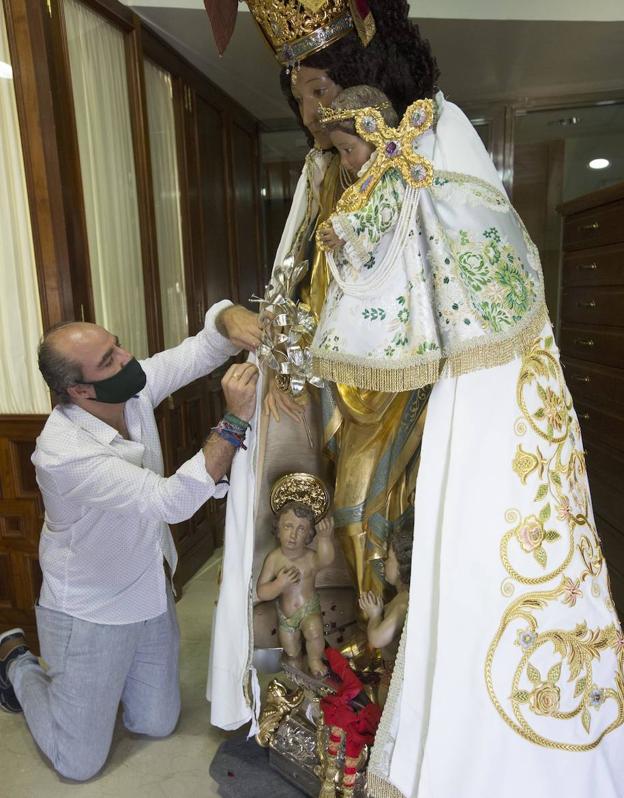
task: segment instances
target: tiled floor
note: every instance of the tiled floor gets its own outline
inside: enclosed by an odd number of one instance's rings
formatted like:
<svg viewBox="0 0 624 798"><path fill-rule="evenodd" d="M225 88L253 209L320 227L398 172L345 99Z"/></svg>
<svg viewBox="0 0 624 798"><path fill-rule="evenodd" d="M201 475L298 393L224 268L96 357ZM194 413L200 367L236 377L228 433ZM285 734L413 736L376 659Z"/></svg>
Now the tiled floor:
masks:
<svg viewBox="0 0 624 798"><path fill-rule="evenodd" d="M114 738L110 757L100 775L87 783L79 784L60 779L37 748L28 732L23 716L13 716L0 712L0 797L5 798L117 798L213 798L218 795L216 785L209 775L209 765L217 748L226 735L209 724L209 704L205 700L207 668L212 612L216 595L216 583L220 556L216 555L186 586L184 594L177 606L182 638L181 662L182 712L177 730L169 739L151 740L128 733L119 722Z"/></svg>

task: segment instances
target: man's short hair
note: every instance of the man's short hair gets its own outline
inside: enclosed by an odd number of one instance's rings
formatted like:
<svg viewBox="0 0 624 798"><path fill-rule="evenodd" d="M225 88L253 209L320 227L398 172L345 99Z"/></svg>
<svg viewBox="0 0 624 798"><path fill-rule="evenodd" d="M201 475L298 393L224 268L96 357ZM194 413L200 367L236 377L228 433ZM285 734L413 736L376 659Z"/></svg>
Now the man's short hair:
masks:
<svg viewBox="0 0 624 798"><path fill-rule="evenodd" d="M61 403L70 403L71 399L67 392L68 387L82 381L83 377L82 368L78 363L59 352L53 342L53 334L59 330L75 322L59 322L45 332L38 347L38 363L39 369L46 383L58 398Z"/></svg>

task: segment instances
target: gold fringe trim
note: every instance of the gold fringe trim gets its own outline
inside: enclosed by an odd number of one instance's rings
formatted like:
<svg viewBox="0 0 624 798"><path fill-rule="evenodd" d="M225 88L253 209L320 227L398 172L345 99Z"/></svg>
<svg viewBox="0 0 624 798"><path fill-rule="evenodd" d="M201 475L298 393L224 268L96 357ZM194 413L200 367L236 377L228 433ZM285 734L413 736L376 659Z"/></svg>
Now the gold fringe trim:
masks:
<svg viewBox="0 0 624 798"><path fill-rule="evenodd" d="M415 390L434 383L441 377L455 377L479 370L507 364L516 357L525 355L549 318L547 309L543 304L523 328L512 337L503 339L491 339L486 343L478 342L470 346L470 341L464 350L446 355L442 354L434 360L403 366L388 367L366 364L361 361L332 358L325 354L314 353L313 362L314 374L335 383L353 386L361 389L391 393Z"/></svg>
<svg viewBox="0 0 624 798"><path fill-rule="evenodd" d="M369 771L367 774L367 792L370 798L406 798L406 796L393 785L380 776Z"/></svg>

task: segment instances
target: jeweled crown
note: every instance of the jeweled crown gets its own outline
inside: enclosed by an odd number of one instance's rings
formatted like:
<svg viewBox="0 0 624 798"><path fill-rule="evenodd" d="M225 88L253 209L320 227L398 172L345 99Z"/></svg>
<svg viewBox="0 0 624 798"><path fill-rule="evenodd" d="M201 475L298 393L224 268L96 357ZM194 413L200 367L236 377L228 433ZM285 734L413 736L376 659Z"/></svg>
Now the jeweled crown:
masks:
<svg viewBox="0 0 624 798"><path fill-rule="evenodd" d="M355 28L365 46L375 34L375 26L372 14L363 0L273 0L246 0L249 9L279 61L284 65L291 65L300 61L338 40Z"/></svg>
<svg viewBox="0 0 624 798"><path fill-rule="evenodd" d="M287 473L275 481L271 491L270 502L272 511L277 514L286 503L296 502L310 508L314 514L316 522L320 521L327 514L330 504L330 493L324 482L318 476L308 473Z"/></svg>

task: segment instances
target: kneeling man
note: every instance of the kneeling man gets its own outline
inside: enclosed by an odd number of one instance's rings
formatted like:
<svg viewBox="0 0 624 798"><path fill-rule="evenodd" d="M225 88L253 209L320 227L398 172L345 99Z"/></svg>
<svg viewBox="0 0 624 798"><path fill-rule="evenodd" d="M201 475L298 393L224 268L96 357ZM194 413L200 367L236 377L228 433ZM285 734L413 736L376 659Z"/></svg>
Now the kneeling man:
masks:
<svg viewBox="0 0 624 798"><path fill-rule="evenodd" d="M11 712L23 711L32 735L60 775L82 781L98 773L107 758L118 708L121 702L125 727L134 732L161 738L174 731L180 711L179 670L179 634L172 594L163 563L174 573L177 557L169 525L187 520L210 498L224 496L228 485L224 476L254 414L258 370L251 364L233 364L222 379L227 414L214 430L206 430L206 444L170 477L163 477L163 458L153 409L167 396L218 367L242 348L255 349L261 337L256 314L226 302L211 307L202 332L177 346L139 363L110 332L95 324L72 322L56 326L44 336L39 349L39 367L48 385L61 399L46 422L32 457L46 512L39 550L44 582L36 611L41 653L48 669L44 671L29 650L21 628L0 634L0 706Z"/></svg>

